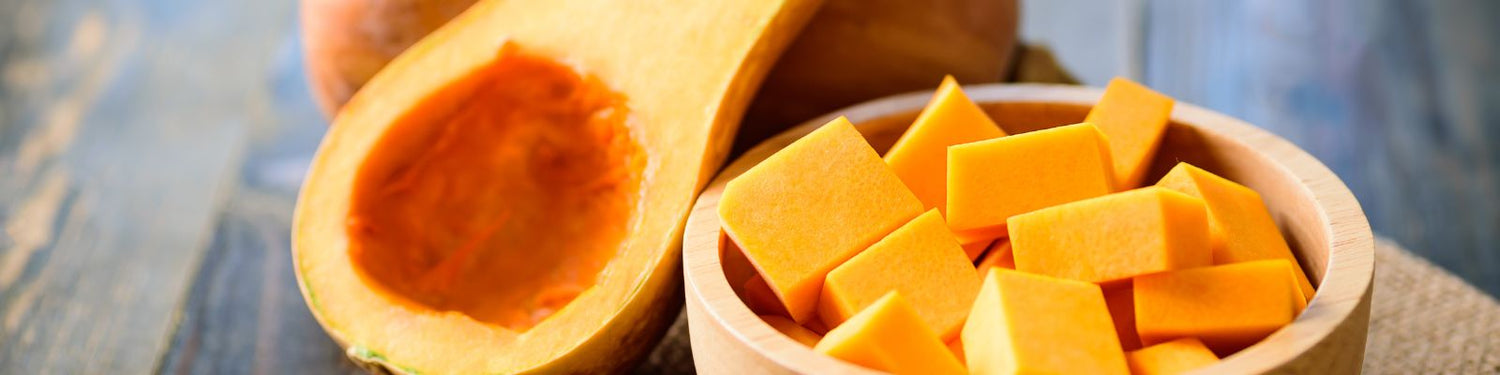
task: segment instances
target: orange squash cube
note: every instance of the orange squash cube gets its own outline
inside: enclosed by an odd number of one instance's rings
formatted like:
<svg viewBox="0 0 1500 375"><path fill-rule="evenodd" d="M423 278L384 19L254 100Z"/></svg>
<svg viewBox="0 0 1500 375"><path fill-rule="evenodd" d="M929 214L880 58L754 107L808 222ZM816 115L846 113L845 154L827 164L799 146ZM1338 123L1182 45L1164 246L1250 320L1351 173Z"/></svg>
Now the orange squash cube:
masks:
<svg viewBox="0 0 1500 375"><path fill-rule="evenodd" d="M991 267L985 279L961 334L962 344L970 371L979 374L1057 373L1062 374L1127 374L1128 370L1122 349L1116 337L1104 298L1098 285Z"/></svg>
<svg viewBox="0 0 1500 375"><path fill-rule="evenodd" d="M982 109L966 96L952 76L946 76L931 100L913 123L884 156L885 160L928 209L936 208L946 213L946 194L947 150L949 146L1005 136L1004 132L988 116Z"/></svg>
<svg viewBox="0 0 1500 375"><path fill-rule="evenodd" d="M742 289L744 294L743 299L752 312L763 315L771 315L788 316L785 308L773 291L759 274L753 276L744 283Z"/></svg>
<svg viewBox="0 0 1500 375"><path fill-rule="evenodd" d="M945 341L956 336L979 287L979 277L937 210L929 210L828 273L824 283L818 309L822 321L831 327L836 327L891 291L897 291L910 303L927 326L931 327Z"/></svg>
<svg viewBox="0 0 1500 375"><path fill-rule="evenodd" d="M964 243L961 246L965 253L967 258L972 262L978 261L979 257L984 254L985 250L992 246L994 242L993 240L981 240L983 241Z"/></svg>
<svg viewBox="0 0 1500 375"><path fill-rule="evenodd" d="M1185 337L1198 337L1219 356L1231 354L1260 340L1293 320L1307 302L1301 297L1290 263L1285 260L1265 260L1174 271L1141 276L1133 280L1137 332L1145 345L1152 345Z"/></svg>
<svg viewBox="0 0 1500 375"><path fill-rule="evenodd" d="M1112 171L1106 143L1100 132L1092 124L1075 124L953 146L948 149L947 218L949 225L965 244L974 239L987 239L1006 235L1006 219L1012 216L1059 204L1109 194L1112 190Z"/></svg>
<svg viewBox="0 0 1500 375"><path fill-rule="evenodd" d="M1224 264L1267 259L1283 259L1292 263L1302 294L1310 300L1315 291L1306 274L1297 262L1261 197L1256 191L1187 163L1179 163L1155 185L1204 199L1207 208L1214 264Z"/></svg>
<svg viewBox="0 0 1500 375"><path fill-rule="evenodd" d="M826 335L829 329L819 318L815 318L810 321L801 324L806 328L820 335Z"/></svg>
<svg viewBox="0 0 1500 375"><path fill-rule="evenodd" d="M890 169L847 119L841 117L832 121L781 150L728 183L722 194L718 212L724 229L779 298L794 321L805 322L815 316L815 308L826 273L922 212L922 204Z"/></svg>
<svg viewBox="0 0 1500 375"><path fill-rule="evenodd" d="M948 349L961 364L966 362L963 351L962 340L956 338L949 341L947 344Z"/></svg>
<svg viewBox="0 0 1500 375"><path fill-rule="evenodd" d="M773 315L761 315L760 318L769 325L781 333L798 342L809 347L813 347L821 340L822 336L798 324L794 321L783 316Z"/></svg>
<svg viewBox="0 0 1500 375"><path fill-rule="evenodd" d="M1001 240L996 242L984 256L983 260L976 266L977 275L986 275L989 268L997 267L1007 269L1015 269L1014 261L1010 243L1008 240Z"/></svg>
<svg viewBox="0 0 1500 375"><path fill-rule="evenodd" d="M871 369L898 374L962 374L966 372L963 366L950 351L947 345L929 328L898 292L893 290L841 325L829 331L813 349L818 352Z"/></svg>
<svg viewBox="0 0 1500 375"><path fill-rule="evenodd" d="M1126 358L1133 375L1173 375L1183 373L1212 365L1218 362L1219 358L1199 340L1195 338L1188 337L1170 341L1127 353Z"/></svg>
<svg viewBox="0 0 1500 375"><path fill-rule="evenodd" d="M1116 77L1109 83L1102 98L1088 113L1085 122L1094 124L1107 136L1111 152L1116 189L1123 190L1132 189L1141 185L1166 129L1174 103L1173 99L1127 79Z"/></svg>
<svg viewBox="0 0 1500 375"><path fill-rule="evenodd" d="M1055 206L1012 217L1009 221L1012 250L1017 270L1089 282L1105 283L1123 280L1139 275L1209 265L1212 259L1209 249L1207 216L1202 200L1164 188L1148 187Z"/></svg>
<svg viewBox="0 0 1500 375"><path fill-rule="evenodd" d="M1103 287L1104 296L1119 339L1124 350L1129 351L1139 349L1143 346L1136 330L1134 311L1134 297L1132 284L1127 282Z"/></svg>

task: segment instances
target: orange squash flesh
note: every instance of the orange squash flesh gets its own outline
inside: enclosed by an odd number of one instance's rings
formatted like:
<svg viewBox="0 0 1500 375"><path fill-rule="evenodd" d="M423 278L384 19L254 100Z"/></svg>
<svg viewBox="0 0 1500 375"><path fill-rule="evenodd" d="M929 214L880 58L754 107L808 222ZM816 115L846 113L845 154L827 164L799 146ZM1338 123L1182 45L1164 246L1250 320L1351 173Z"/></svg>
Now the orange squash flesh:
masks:
<svg viewBox="0 0 1500 375"><path fill-rule="evenodd" d="M1012 248L1009 240L1003 239L994 243L976 267L977 275L987 275L990 268L1016 269L1012 252Z"/></svg>
<svg viewBox="0 0 1500 375"><path fill-rule="evenodd" d="M921 203L891 171L848 120L841 117L832 121L778 152L727 184L722 195L718 211L725 231L742 250L784 304L793 320L804 323L813 318L824 278L831 270L922 212Z"/></svg>
<svg viewBox="0 0 1500 375"><path fill-rule="evenodd" d="M400 298L437 311L456 311L480 321L522 332L546 318L593 284L595 276L615 254L636 204L643 159L624 122L629 113L623 96L610 91L596 80L578 76L570 68L545 59L503 52L496 62L467 80L481 82L481 88L467 99L486 106L466 106L446 113L437 125L413 121L390 130L361 168L354 187L348 229L351 257L363 276ZM412 109L419 112L449 104L441 96Z"/></svg>
<svg viewBox="0 0 1500 375"><path fill-rule="evenodd" d="M949 146L1006 136L1004 131L999 128L980 107L967 97L952 76L946 76L932 98L914 122L883 157L892 169L923 203L926 208L947 212L946 197L947 150Z"/></svg>
<svg viewBox="0 0 1500 375"><path fill-rule="evenodd" d="M1142 344L1136 330L1133 287L1131 283L1127 282L1114 285L1103 286L1103 291L1108 309L1114 324L1117 336L1121 343L1122 349L1129 351L1142 348Z"/></svg>
<svg viewBox="0 0 1500 375"><path fill-rule="evenodd" d="M1162 178L1156 185L1204 199L1209 217L1209 227L1215 265L1267 259L1283 259L1292 263L1302 294L1310 300L1315 291L1306 274L1297 262L1275 222L1258 193L1249 188L1186 163L1179 163Z"/></svg>
<svg viewBox="0 0 1500 375"><path fill-rule="evenodd" d="M992 239L990 240L983 240L975 242L962 243L961 247L965 253L966 257L972 262L977 262L987 249L993 245L995 241Z"/></svg>
<svg viewBox="0 0 1500 375"><path fill-rule="evenodd" d="M1091 124L1077 124L953 146L948 149L947 204L946 219L963 242L1003 236L1006 232L1006 218L1053 205L1109 194L1112 190L1111 166L1105 139Z"/></svg>
<svg viewBox="0 0 1500 375"><path fill-rule="evenodd" d="M1174 103L1173 99L1127 79L1118 77L1111 80L1099 102L1090 111L1084 121L1096 125L1109 139L1116 189L1127 190L1141 185L1166 129Z"/></svg>
<svg viewBox="0 0 1500 375"><path fill-rule="evenodd" d="M1132 374L1139 375L1173 375L1183 373L1215 364L1220 359L1198 339L1189 337L1170 341L1127 353L1126 357Z"/></svg>
<svg viewBox="0 0 1500 375"><path fill-rule="evenodd" d="M294 259L302 293L319 324L356 360L398 372L457 373L590 373L619 371L637 362L664 331L680 301L678 241L693 198L722 161L739 118L768 66L818 7L818 1L786 0L717 4L683 1L651 7L616 1L483 0L403 53L365 85L339 113L312 163L298 203L293 232ZM519 282L499 288L474 286L499 280ZM642 50L661 58L639 59Z"/></svg>
<svg viewBox="0 0 1500 375"><path fill-rule="evenodd" d="M792 339L800 343L809 347L813 347L822 339L821 335L798 324L794 321L786 317L778 315L761 315L760 318L773 328Z"/></svg>
<svg viewBox="0 0 1500 375"><path fill-rule="evenodd" d="M964 355L962 342L961 338L955 338L947 342L947 346L949 350L960 363L962 364L966 363L966 359Z"/></svg>
<svg viewBox="0 0 1500 375"><path fill-rule="evenodd" d="M1306 306L1288 262L1284 260L1264 260L1145 275L1134 279L1135 312L1137 332L1145 345L1152 345L1184 337L1197 337L1216 353L1226 356L1258 341L1291 321Z"/></svg>
<svg viewBox="0 0 1500 375"><path fill-rule="evenodd" d="M948 340L956 336L979 285L979 280L967 258L937 211L930 210L904 225L827 274L819 302L818 311L823 322L834 328L890 291L898 291L912 306L928 327L932 328L942 339Z"/></svg>
<svg viewBox="0 0 1500 375"><path fill-rule="evenodd" d="M926 325L913 308L897 291L891 291L841 325L829 331L815 347L815 351L865 367L897 374L966 374L962 364L954 357L945 343Z"/></svg>
<svg viewBox="0 0 1500 375"><path fill-rule="evenodd" d="M815 333L822 335L826 335L830 331L829 327L822 322L820 318L816 318L806 323L802 323L802 326L810 330Z"/></svg>
<svg viewBox="0 0 1500 375"><path fill-rule="evenodd" d="M1107 307L1098 285L997 268L992 268L986 276L962 332L963 347L970 371L977 373L1000 374L1023 373L1100 374L1128 374L1123 352L1115 335Z"/></svg>
<svg viewBox="0 0 1500 375"><path fill-rule="evenodd" d="M744 294L744 299L747 305L752 311L762 315L768 315L789 316L784 306L770 287L761 276L758 274L747 280L743 286Z"/></svg>
<svg viewBox="0 0 1500 375"><path fill-rule="evenodd" d="M1149 187L1065 204L1015 216L1010 219L1011 242L1017 270L1089 282L1104 283L1118 281L1144 274L1209 265L1210 261L1207 218L1202 200L1168 189Z"/></svg>

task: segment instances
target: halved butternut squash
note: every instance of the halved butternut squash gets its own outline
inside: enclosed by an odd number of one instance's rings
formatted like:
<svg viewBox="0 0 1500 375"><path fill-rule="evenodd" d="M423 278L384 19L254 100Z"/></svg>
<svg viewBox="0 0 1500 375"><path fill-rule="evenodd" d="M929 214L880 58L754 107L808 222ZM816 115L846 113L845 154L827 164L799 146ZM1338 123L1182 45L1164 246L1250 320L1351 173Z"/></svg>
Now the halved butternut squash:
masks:
<svg viewBox="0 0 1500 375"><path fill-rule="evenodd" d="M681 292L678 250L682 225L694 197L724 158L739 118L768 68L818 6L818 0L784 0L724 3L680 1L651 5L609 0L484 0L402 54L361 89L341 111L312 164L295 214L293 252L302 292L315 317L356 361L402 373L618 372L638 361L674 318Z"/></svg>

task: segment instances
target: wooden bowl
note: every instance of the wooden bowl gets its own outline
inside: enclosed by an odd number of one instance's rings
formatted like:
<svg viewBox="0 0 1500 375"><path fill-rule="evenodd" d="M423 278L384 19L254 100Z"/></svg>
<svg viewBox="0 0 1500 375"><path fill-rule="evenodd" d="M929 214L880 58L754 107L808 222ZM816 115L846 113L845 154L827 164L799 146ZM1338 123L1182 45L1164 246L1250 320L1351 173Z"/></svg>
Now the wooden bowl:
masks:
<svg viewBox="0 0 1500 375"><path fill-rule="evenodd" d="M1261 342L1200 371L1213 374L1284 372L1309 373L1358 373L1361 369L1367 331L1374 265L1373 236L1358 202L1338 177L1313 157L1287 141L1247 123L1196 106L1178 103L1147 181L1155 181L1179 160L1191 163L1253 188L1262 195L1299 261L1319 288L1304 313ZM930 92L918 92L875 100L814 119L764 142L734 161L711 182L695 204L685 229L683 252L687 308L693 354L698 371L709 373L869 373L873 371L819 354L779 333L760 319L742 302L737 290L755 271L722 232L716 209L725 183L837 115L848 116L877 150L885 150L899 137L930 98ZM983 85L964 88L1009 134L1080 122L1103 91L1085 87L1042 85Z"/></svg>

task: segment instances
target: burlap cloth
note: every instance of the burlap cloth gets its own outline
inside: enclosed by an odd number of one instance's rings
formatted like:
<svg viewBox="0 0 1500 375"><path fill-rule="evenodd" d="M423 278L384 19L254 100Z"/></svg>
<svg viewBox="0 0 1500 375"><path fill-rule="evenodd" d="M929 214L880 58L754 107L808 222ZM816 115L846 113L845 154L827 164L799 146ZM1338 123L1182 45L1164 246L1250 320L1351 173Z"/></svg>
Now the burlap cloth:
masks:
<svg viewBox="0 0 1500 375"><path fill-rule="evenodd" d="M1375 286L1363 369L1366 374L1500 374L1500 303L1451 274L1384 239L1377 239ZM694 373L685 313L680 315L663 341L636 373L645 374L687 374ZM1078 83L1069 73L1062 69L1045 46L1022 45L1018 48L1016 65L1007 80L1013 82Z"/></svg>
<svg viewBox="0 0 1500 375"><path fill-rule="evenodd" d="M1376 241L1376 271L1369 332L1363 371L1369 374L1406 374L1431 373L1500 374L1500 302L1451 274L1384 239Z"/></svg>
<svg viewBox="0 0 1500 375"><path fill-rule="evenodd" d="M1364 367L1365 374L1500 374L1500 303L1451 274L1416 256L1387 240L1379 239L1376 243L1376 273ZM636 373L643 374L689 374L694 372L685 315L681 314L663 341Z"/></svg>

